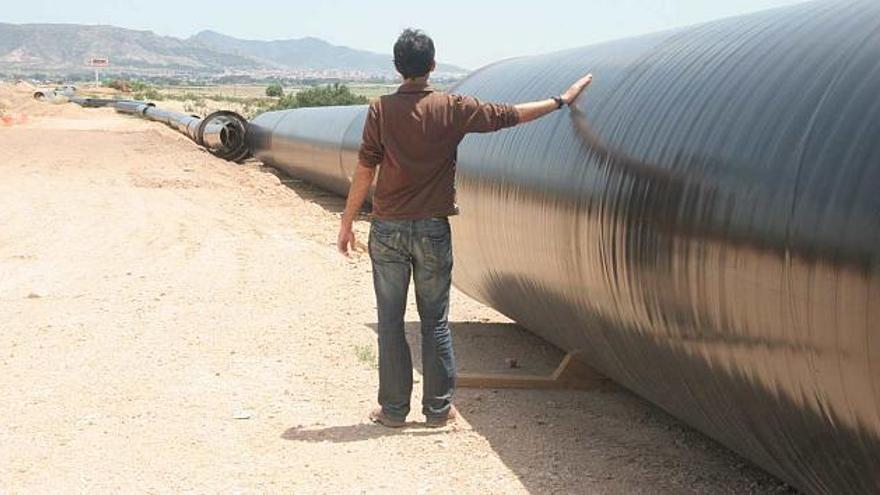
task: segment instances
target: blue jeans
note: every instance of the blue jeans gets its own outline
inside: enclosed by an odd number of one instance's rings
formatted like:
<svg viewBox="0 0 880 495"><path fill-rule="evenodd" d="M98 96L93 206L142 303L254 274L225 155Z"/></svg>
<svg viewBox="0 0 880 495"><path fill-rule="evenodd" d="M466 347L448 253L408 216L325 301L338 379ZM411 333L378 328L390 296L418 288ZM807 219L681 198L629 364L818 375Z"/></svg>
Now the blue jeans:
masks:
<svg viewBox="0 0 880 495"><path fill-rule="evenodd" d="M409 413L413 379L413 369L410 349L405 337L404 320L410 277L414 279L417 304L421 322L423 374L423 413L428 417L442 418L448 414L454 390L455 366L452 338L448 323L449 296L451 283L452 253L450 226L446 217L415 220L373 220L369 240L369 251L372 263L378 314L379 382L378 400L385 414L396 419L404 419Z"/></svg>

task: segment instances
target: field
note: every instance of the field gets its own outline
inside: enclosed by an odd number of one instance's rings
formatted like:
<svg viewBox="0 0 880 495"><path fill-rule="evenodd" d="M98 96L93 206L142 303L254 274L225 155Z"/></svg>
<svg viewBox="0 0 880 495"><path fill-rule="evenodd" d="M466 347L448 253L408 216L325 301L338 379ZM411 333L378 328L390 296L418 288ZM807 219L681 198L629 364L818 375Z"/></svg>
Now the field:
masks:
<svg viewBox="0 0 880 495"><path fill-rule="evenodd" d="M219 100L239 100L244 101L266 99L271 102L275 100L266 97L266 91L267 85L216 85L214 86L161 86L156 88L162 93L172 97L183 97L187 95L192 95L204 98L213 98ZM375 99L382 95L388 94L396 90L398 85L350 83L345 84L356 94L365 96L370 99ZM284 94L294 94L311 86L287 86L283 87Z"/></svg>
<svg viewBox="0 0 880 495"><path fill-rule="evenodd" d="M107 87L80 86L77 92L83 96L114 97L151 101L165 108L181 112L203 115L219 110L233 110L250 119L257 114L271 109L279 103L280 98L266 96L267 84L217 85L140 85L134 84L130 91L120 91ZM344 84L356 95L364 96L369 100L374 100L383 95L392 93L397 89L398 84L371 84L353 82ZM294 95L313 86L298 85L283 87L284 95ZM448 85L441 83L433 86L441 90L446 89Z"/></svg>

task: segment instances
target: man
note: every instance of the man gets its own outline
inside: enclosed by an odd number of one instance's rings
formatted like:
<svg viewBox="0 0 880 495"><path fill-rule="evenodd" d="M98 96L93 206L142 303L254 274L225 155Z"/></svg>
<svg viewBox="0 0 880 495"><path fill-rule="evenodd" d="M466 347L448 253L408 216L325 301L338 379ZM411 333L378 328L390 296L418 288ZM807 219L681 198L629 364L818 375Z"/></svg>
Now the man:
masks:
<svg viewBox="0 0 880 495"><path fill-rule="evenodd" d="M402 427L409 412L413 377L410 349L405 339L404 318L410 276L414 278L417 306L421 321L423 372L423 409L427 427L441 427L456 419L458 413L452 404L455 376L455 364L451 335L447 321L453 259L448 217L457 213L454 184L457 146L467 133L495 131L531 121L570 104L592 81L591 74L583 77L562 94L545 100L515 105L482 103L471 97L445 94L432 89L426 80L435 67L434 41L421 31L406 29L394 44L394 64L405 81L394 94L384 96L369 106L357 168L342 218L337 247L346 256L355 246L353 222L368 193L378 166L379 170L373 198L373 215L369 243L378 312L379 380L378 408L370 414L371 420L388 427Z"/></svg>

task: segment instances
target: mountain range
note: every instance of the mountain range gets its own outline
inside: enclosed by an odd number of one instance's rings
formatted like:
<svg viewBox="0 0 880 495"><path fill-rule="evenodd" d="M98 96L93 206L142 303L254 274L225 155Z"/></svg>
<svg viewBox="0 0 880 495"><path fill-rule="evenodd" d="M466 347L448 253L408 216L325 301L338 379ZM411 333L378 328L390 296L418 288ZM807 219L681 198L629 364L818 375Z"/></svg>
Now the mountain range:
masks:
<svg viewBox="0 0 880 495"><path fill-rule="evenodd" d="M331 76L394 77L391 56L332 44L314 37L272 41L243 40L212 31L204 31L185 39L158 35L153 32L101 25L57 24L16 24L0 23L0 72L42 72L57 73L86 71L85 62L93 57L108 57L111 65L107 71L152 74L193 74L208 75L235 74L295 76L300 75ZM449 64L438 64L437 74L453 76L466 74L468 70Z"/></svg>

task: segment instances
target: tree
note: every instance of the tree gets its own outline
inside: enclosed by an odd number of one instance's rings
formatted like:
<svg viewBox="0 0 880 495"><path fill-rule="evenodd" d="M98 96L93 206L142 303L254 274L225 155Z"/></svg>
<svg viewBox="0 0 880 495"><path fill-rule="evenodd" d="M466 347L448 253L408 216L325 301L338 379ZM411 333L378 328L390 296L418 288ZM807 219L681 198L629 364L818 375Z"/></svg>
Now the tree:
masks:
<svg viewBox="0 0 880 495"><path fill-rule="evenodd" d="M266 95L270 97L283 97L283 88L280 83L273 83L266 88Z"/></svg>

